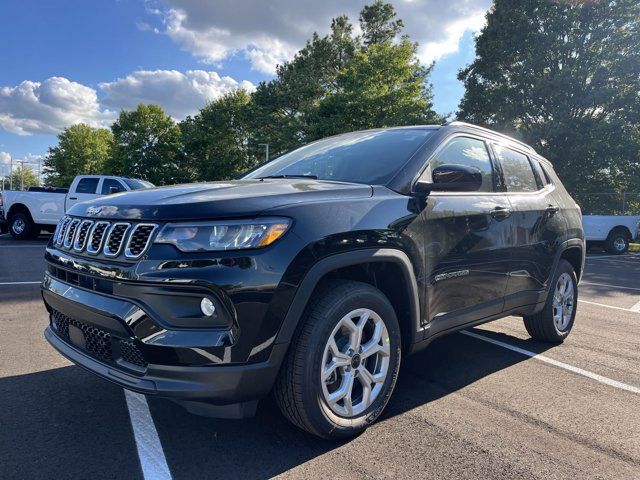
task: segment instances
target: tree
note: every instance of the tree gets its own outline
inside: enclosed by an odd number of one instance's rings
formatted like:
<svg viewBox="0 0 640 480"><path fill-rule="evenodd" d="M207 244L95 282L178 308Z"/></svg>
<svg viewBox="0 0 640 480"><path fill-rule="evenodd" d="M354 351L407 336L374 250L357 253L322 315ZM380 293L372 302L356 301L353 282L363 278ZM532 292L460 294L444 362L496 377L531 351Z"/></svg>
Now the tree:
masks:
<svg viewBox="0 0 640 480"><path fill-rule="evenodd" d="M219 180L231 178L252 167L255 162L250 154L249 137L249 110L250 96L245 90L239 89L211 102L203 108L193 117L187 117L180 125L184 150L188 162L195 170L197 180Z"/></svg>
<svg viewBox="0 0 640 480"><path fill-rule="evenodd" d="M459 73L459 79L464 81L466 90L460 106L459 118L515 134L529 143L553 162L565 185L574 193L620 190L639 191L640 153L640 6L636 0L605 0L594 2L531 0L495 0L484 28L476 40L476 60Z"/></svg>
<svg viewBox="0 0 640 480"><path fill-rule="evenodd" d="M180 128L172 118L166 115L160 106L151 104L140 104L135 110L131 111L122 110L118 118L112 126L114 141L113 153L107 164L108 170L114 174L145 179L157 185L170 184L192 180L193 170L188 166L182 153L182 148Z"/></svg>
<svg viewBox="0 0 640 480"><path fill-rule="evenodd" d="M10 178L8 177L4 178L4 188L7 189L12 188L15 190L20 190L23 185L25 190L32 186L40 186L40 180L35 172L27 167L19 166L14 168Z"/></svg>
<svg viewBox="0 0 640 480"><path fill-rule="evenodd" d="M428 81L432 66L426 68L420 64L415 55L417 46L405 39L397 45L388 40L380 43L372 44L368 49L357 52L351 64L338 74L336 92L329 95L321 102L319 119L317 123L318 137L344 132L369 128L419 124L440 123L443 119L434 112L431 87Z"/></svg>
<svg viewBox="0 0 640 480"><path fill-rule="evenodd" d="M385 3L381 0L375 0L373 4L364 6L359 17L361 27L363 34L363 41L365 46L369 46L394 40L401 31L404 26L402 20L394 18L397 16L391 3Z"/></svg>
<svg viewBox="0 0 640 480"><path fill-rule="evenodd" d="M113 137L110 131L103 128L95 129L85 124L81 123L65 128L58 136L58 146L49 148L44 161L44 169L46 173L46 184L50 186L68 187L76 175L83 174L103 174L107 160L110 156L113 143Z"/></svg>

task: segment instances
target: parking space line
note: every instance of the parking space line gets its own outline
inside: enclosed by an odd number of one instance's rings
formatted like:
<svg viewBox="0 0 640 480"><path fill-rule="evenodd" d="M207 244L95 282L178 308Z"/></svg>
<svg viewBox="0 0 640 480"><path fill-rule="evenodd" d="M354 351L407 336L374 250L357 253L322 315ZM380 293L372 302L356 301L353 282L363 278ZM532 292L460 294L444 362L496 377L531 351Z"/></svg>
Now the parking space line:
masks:
<svg viewBox="0 0 640 480"><path fill-rule="evenodd" d="M469 331L463 330L461 333L474 338L496 345L521 354L572 372L610 386L637 394L640 394L640 388L620 382L586 370L558 361L546 356L503 342Z"/></svg>
<svg viewBox="0 0 640 480"><path fill-rule="evenodd" d="M41 281L21 281L17 282L0 282L0 285L21 285L36 284L40 284L43 282Z"/></svg>
<svg viewBox="0 0 640 480"><path fill-rule="evenodd" d="M640 301L630 307L630 311L639 312L640 312Z"/></svg>
<svg viewBox="0 0 640 480"><path fill-rule="evenodd" d="M629 308L619 307L590 301L578 299L579 303L584 303L603 307L618 310L634 313L640 313L640 309L639 311L633 310Z"/></svg>
<svg viewBox="0 0 640 480"><path fill-rule="evenodd" d="M155 427L145 396L125 389L124 391L139 458L144 478L148 480L152 479L157 480L172 479L171 475L158 434Z"/></svg>
<svg viewBox="0 0 640 480"><path fill-rule="evenodd" d="M604 287L615 288L631 290L640 291L640 288L635 287L631 287L616 285L605 284L586 281L582 281L581 280L580 285L584 284L587 285L602 286Z"/></svg>

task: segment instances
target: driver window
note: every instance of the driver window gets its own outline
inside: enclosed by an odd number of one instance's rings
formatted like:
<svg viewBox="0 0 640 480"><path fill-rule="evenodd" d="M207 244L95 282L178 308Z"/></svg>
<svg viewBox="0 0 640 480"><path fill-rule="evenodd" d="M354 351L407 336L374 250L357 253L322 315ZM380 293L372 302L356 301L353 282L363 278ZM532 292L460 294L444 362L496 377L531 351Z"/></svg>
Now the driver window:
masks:
<svg viewBox="0 0 640 480"><path fill-rule="evenodd" d="M484 141L468 137L456 137L448 142L443 149L432 158L427 173L431 182L431 170L441 165L461 165L478 169L481 173L482 177L482 185L478 191L483 192L493 192L493 172L489 154Z"/></svg>

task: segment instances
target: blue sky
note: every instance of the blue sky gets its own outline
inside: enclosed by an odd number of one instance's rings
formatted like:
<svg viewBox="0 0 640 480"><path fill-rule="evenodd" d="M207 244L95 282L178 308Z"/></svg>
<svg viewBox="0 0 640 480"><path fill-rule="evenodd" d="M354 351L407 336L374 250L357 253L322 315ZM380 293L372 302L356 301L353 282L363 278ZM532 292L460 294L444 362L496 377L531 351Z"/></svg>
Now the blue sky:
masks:
<svg viewBox="0 0 640 480"><path fill-rule="evenodd" d="M108 126L121 108L133 108L139 102L159 102L177 121L195 111L208 100L240 86L249 87L272 77L275 65L291 56L315 30L325 34L332 17L346 12L355 24L364 0L325 0L318 2L295 0L237 0L233 2L226 0L69 0L49 1L21 0L0 4L0 17L5 20L0 31L0 176L8 174L8 159L34 159L56 143L55 134L67 125L81 121L97 126ZM456 71L473 60L473 33L481 27L490 0L462 0L451 6L439 0L398 0L393 2L411 38L420 42L419 56L424 62L437 61L432 77L436 110L441 113L454 112L464 89L456 79Z"/></svg>

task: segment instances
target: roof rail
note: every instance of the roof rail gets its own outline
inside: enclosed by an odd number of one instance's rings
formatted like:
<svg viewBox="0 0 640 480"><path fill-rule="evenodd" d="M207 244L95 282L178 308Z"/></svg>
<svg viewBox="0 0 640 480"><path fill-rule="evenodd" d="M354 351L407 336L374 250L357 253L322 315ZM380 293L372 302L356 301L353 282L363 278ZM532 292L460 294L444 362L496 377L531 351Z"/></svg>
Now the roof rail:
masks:
<svg viewBox="0 0 640 480"><path fill-rule="evenodd" d="M532 153L537 154L534 148L527 144L521 141L496 131L490 129L465 122L455 120L450 122L445 125L456 125L463 126L475 129L502 137L506 139L521 146L528 151Z"/></svg>

